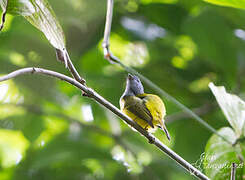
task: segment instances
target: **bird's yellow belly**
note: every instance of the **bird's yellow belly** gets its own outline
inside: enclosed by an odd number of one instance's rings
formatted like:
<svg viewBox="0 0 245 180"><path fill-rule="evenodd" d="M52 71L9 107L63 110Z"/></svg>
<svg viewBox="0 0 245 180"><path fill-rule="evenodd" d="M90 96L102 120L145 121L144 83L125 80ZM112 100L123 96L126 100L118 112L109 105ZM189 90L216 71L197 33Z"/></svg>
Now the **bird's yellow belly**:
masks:
<svg viewBox="0 0 245 180"><path fill-rule="evenodd" d="M156 129L157 128L152 128L146 121L138 117L134 114L126 109L121 110L134 121L139 125L146 130L150 132L154 132Z"/></svg>

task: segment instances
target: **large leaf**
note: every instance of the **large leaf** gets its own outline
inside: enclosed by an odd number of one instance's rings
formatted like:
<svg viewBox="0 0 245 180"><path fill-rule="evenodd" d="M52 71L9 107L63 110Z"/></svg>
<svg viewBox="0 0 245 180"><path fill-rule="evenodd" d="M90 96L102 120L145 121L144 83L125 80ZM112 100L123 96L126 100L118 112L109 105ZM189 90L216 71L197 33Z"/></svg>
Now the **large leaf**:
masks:
<svg viewBox="0 0 245 180"><path fill-rule="evenodd" d="M237 137L240 137L244 132L243 133L245 118L245 102L241 100L238 96L231 94L227 93L224 87L222 86L216 86L212 83L210 83L209 86L221 108L228 121L235 131Z"/></svg>
<svg viewBox="0 0 245 180"><path fill-rule="evenodd" d="M29 22L45 34L46 37L52 45L54 47L57 49L61 50L65 49L65 40L63 32L61 27L55 16L55 15L52 9L47 0L10 0L7 4L7 0L0 0L0 4L3 10L7 8L6 12L15 15L21 15L25 17Z"/></svg>
<svg viewBox="0 0 245 180"><path fill-rule="evenodd" d="M214 4L223 6L227 6L232 7L245 9L245 1L243 0L205 0L203 1L208 2Z"/></svg>
<svg viewBox="0 0 245 180"><path fill-rule="evenodd" d="M205 154L203 164L206 174L210 179L215 180L222 180L229 179L231 170L232 163L236 163L238 166L236 172L236 178L241 180L242 176L243 164L239 161L239 156L241 156L241 150L237 147L239 146L233 146L225 141L220 137L214 134L209 140L206 146L205 150ZM234 132L231 128L227 127L224 127L218 131L218 133L230 141L234 143L236 141L236 137Z"/></svg>

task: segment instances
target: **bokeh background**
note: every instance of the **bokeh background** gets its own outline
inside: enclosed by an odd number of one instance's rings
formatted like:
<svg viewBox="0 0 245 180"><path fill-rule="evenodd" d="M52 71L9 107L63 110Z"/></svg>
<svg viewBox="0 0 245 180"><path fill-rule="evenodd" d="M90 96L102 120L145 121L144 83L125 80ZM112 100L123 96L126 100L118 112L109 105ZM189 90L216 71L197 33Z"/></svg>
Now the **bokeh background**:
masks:
<svg viewBox="0 0 245 180"><path fill-rule="evenodd" d="M0 83L0 179L4 180L13 179L23 180L30 179L40 180L49 179L84 179L88 180L97 179L148 179L189 180L196 179L157 149L110 112L90 99L82 96L80 91L66 83L55 79L37 75L25 75L14 79ZM229 125L208 88L208 83L212 81L218 85L223 85L230 91L244 98L245 36L245 12L242 10L212 5L199 0L116 0L115 5L111 39L111 51L127 65L134 68L151 80L182 103L199 114L208 124L217 129ZM106 10L106 0L49 0L51 5L64 31L69 53L74 64L89 86L119 108L119 99L124 90L127 73L121 67L108 63L103 57L102 43ZM0 34L0 75L6 74L21 67L41 67L57 71L69 75L63 64L56 60L54 48L50 45L45 36L22 17L7 15L5 27ZM165 102L167 111L167 126L172 137L170 143L161 131L156 131L156 136L185 159L202 170L202 155L205 149L205 145L212 134L206 129L193 119L187 116L174 104L162 97ZM152 93L156 92L145 85L145 92Z"/></svg>

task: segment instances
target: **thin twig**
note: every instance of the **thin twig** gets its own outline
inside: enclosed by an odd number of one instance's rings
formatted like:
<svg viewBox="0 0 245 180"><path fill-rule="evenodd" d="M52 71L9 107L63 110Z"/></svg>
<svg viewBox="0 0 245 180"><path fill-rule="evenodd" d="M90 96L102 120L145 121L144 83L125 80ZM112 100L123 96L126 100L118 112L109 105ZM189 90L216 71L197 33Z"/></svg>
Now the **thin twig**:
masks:
<svg viewBox="0 0 245 180"><path fill-rule="evenodd" d="M236 177L236 163L232 163L231 172L231 180L235 180L236 179L235 175Z"/></svg>
<svg viewBox="0 0 245 180"><path fill-rule="evenodd" d="M198 116L206 114L211 111L215 110L216 105L213 104L215 103L209 103L205 104L197 108L190 109L194 112L194 113L198 115ZM192 117L188 114L182 111L180 112L179 112L169 115L165 117L165 121L167 124L172 123L175 121L187 118L191 118Z"/></svg>
<svg viewBox="0 0 245 180"><path fill-rule="evenodd" d="M110 47L109 40L110 36L111 28L113 13L113 9L114 1L112 0L107 0L107 10L105 26L104 35L104 39L102 45L104 52L104 57L109 61L111 62L109 63L119 63L120 61L119 59L110 52L109 45Z"/></svg>
<svg viewBox="0 0 245 180"><path fill-rule="evenodd" d="M84 84L85 86L86 81L82 78L81 77L74 66L69 56L68 52L66 52L67 62L68 68L70 72L75 79L82 84Z"/></svg>
<svg viewBox="0 0 245 180"><path fill-rule="evenodd" d="M43 74L45 75L54 77L65 81L73 85L79 89L85 92L89 97L94 99L97 102L108 109L119 117L124 121L130 126L135 129L142 135L146 138L148 139L149 143L153 144L158 147L161 151L165 152L167 155L178 163L189 172L194 175L200 179L205 180L209 180L209 178L177 154L165 145L158 139L154 136L146 131L140 126L129 118L129 117L124 114L116 107L106 100L101 96L93 90L73 79L60 73L40 68L24 68L15 71L4 76L0 77L0 82L25 74Z"/></svg>
<svg viewBox="0 0 245 180"><path fill-rule="evenodd" d="M186 113L196 120L208 130L213 133L214 133L230 144L231 144L231 142L221 135L211 126L196 114L172 96L170 95L155 84L147 78L132 68L129 67L123 64L120 60L120 59L115 56L110 52L109 45L109 41L110 31L109 27L111 27L112 19L113 4L113 0L107 0L107 10L106 25L104 35L105 35L103 44L104 52L104 57L111 63L115 63L119 65L123 68L128 72L135 74L140 77L140 79L153 89L159 94L163 96L168 100L172 102Z"/></svg>
<svg viewBox="0 0 245 180"><path fill-rule="evenodd" d="M69 70L71 74L74 78L75 79L79 82L85 85L85 80L82 78L80 76L76 69L72 63L72 62L66 49L65 48L61 49L57 49L56 47L55 51L56 49L56 56L57 60L58 60L65 64L65 67Z"/></svg>
<svg viewBox="0 0 245 180"><path fill-rule="evenodd" d="M107 6L108 12L107 10L106 21L104 33L104 40L102 45L104 49L105 48L109 47L109 41L111 28L113 13L113 4L114 4L113 0L108 0Z"/></svg>

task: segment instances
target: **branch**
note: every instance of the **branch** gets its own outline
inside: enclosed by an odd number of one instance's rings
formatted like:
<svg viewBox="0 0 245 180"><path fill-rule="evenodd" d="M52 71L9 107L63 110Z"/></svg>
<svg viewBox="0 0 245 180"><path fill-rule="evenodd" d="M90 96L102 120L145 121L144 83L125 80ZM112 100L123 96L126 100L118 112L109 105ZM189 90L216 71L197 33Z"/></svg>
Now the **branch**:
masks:
<svg viewBox="0 0 245 180"><path fill-rule="evenodd" d="M82 84L84 84L85 86L86 81L82 78L80 76L76 69L72 63L72 62L66 49L65 48L61 50L59 49L54 49L56 50L56 54L57 60L58 60L64 63L66 68L68 69L74 78L75 79Z"/></svg>
<svg viewBox="0 0 245 180"><path fill-rule="evenodd" d="M231 180L235 180L236 172L236 163L232 163L231 172Z"/></svg>
<svg viewBox="0 0 245 180"><path fill-rule="evenodd" d="M135 129L142 135L146 138L148 139L149 143L153 144L159 148L159 150L160 150L167 154L167 155L178 163L189 172L194 175L200 179L205 180L209 180L209 178L177 154L165 145L158 139L154 136L146 131L140 126L129 118L129 117L124 114L116 107L102 97L93 90L92 89L87 87L75 80L69 77L64 75L57 72L52 71L40 68L23 68L8 74L2 77L0 77L0 82L25 74L41 74L54 77L65 81L73 85L79 89L85 92L88 96L89 97L93 99L97 102L111 111L119 117L131 127Z"/></svg>
<svg viewBox="0 0 245 180"><path fill-rule="evenodd" d="M105 26L104 35L104 39L102 45L104 52L104 57L109 61L111 62L109 63L120 63L120 60L110 52L109 47L109 40L110 36L111 28L113 13L113 4L114 4L113 0L107 0L107 10Z"/></svg>
<svg viewBox="0 0 245 180"><path fill-rule="evenodd" d="M107 10L106 21L104 35L104 40L102 46L107 49L109 46L109 40L111 28L112 21L113 11L113 0L108 0L107 6L108 12ZM106 52L105 54L107 54Z"/></svg>
<svg viewBox="0 0 245 180"><path fill-rule="evenodd" d="M67 61L68 69L74 78L75 79L82 84L84 84L85 86L86 81L82 78L80 76L76 69L72 63L72 62L69 56L68 52L66 52Z"/></svg>
<svg viewBox="0 0 245 180"><path fill-rule="evenodd" d="M173 103L191 117L196 120L208 130L213 133L217 135L230 144L231 144L231 142L221 135L211 126L207 123L201 118L187 107L181 103L176 99L163 90L162 89L147 78L139 73L135 70L134 69L127 66L122 63L119 58L118 58L111 53L109 49L109 40L111 23L112 23L113 0L107 0L107 13L105 29L104 36L104 41L102 45L104 49L104 57L111 63L115 63L119 65L125 70L140 77L140 79L162 96L166 97L165 98Z"/></svg>
<svg viewBox="0 0 245 180"><path fill-rule="evenodd" d="M91 131L107 137L111 138L115 143L119 145L127 151L130 151L135 158L136 156L136 154L123 142L122 137L123 136L116 135L105 130L95 125L83 123L78 119L72 117L65 114L53 112L45 112L38 106L34 104L27 104L23 103L19 104L9 103L2 103L4 104L0 104L0 105L9 106L13 106L22 107L26 109L29 112L39 115L46 115L51 116L58 117L67 121L70 121L71 123L75 123L79 125L81 127ZM4 121L3 119L2 121ZM3 126L2 128L4 128Z"/></svg>
<svg viewBox="0 0 245 180"><path fill-rule="evenodd" d="M212 103L209 103L205 104L197 108L192 109L193 112L199 116L202 115L207 114L209 112L214 110L216 106ZM171 123L178 120L192 117L190 115L182 111L180 112L179 112L166 116L165 120L167 124L168 123Z"/></svg>

